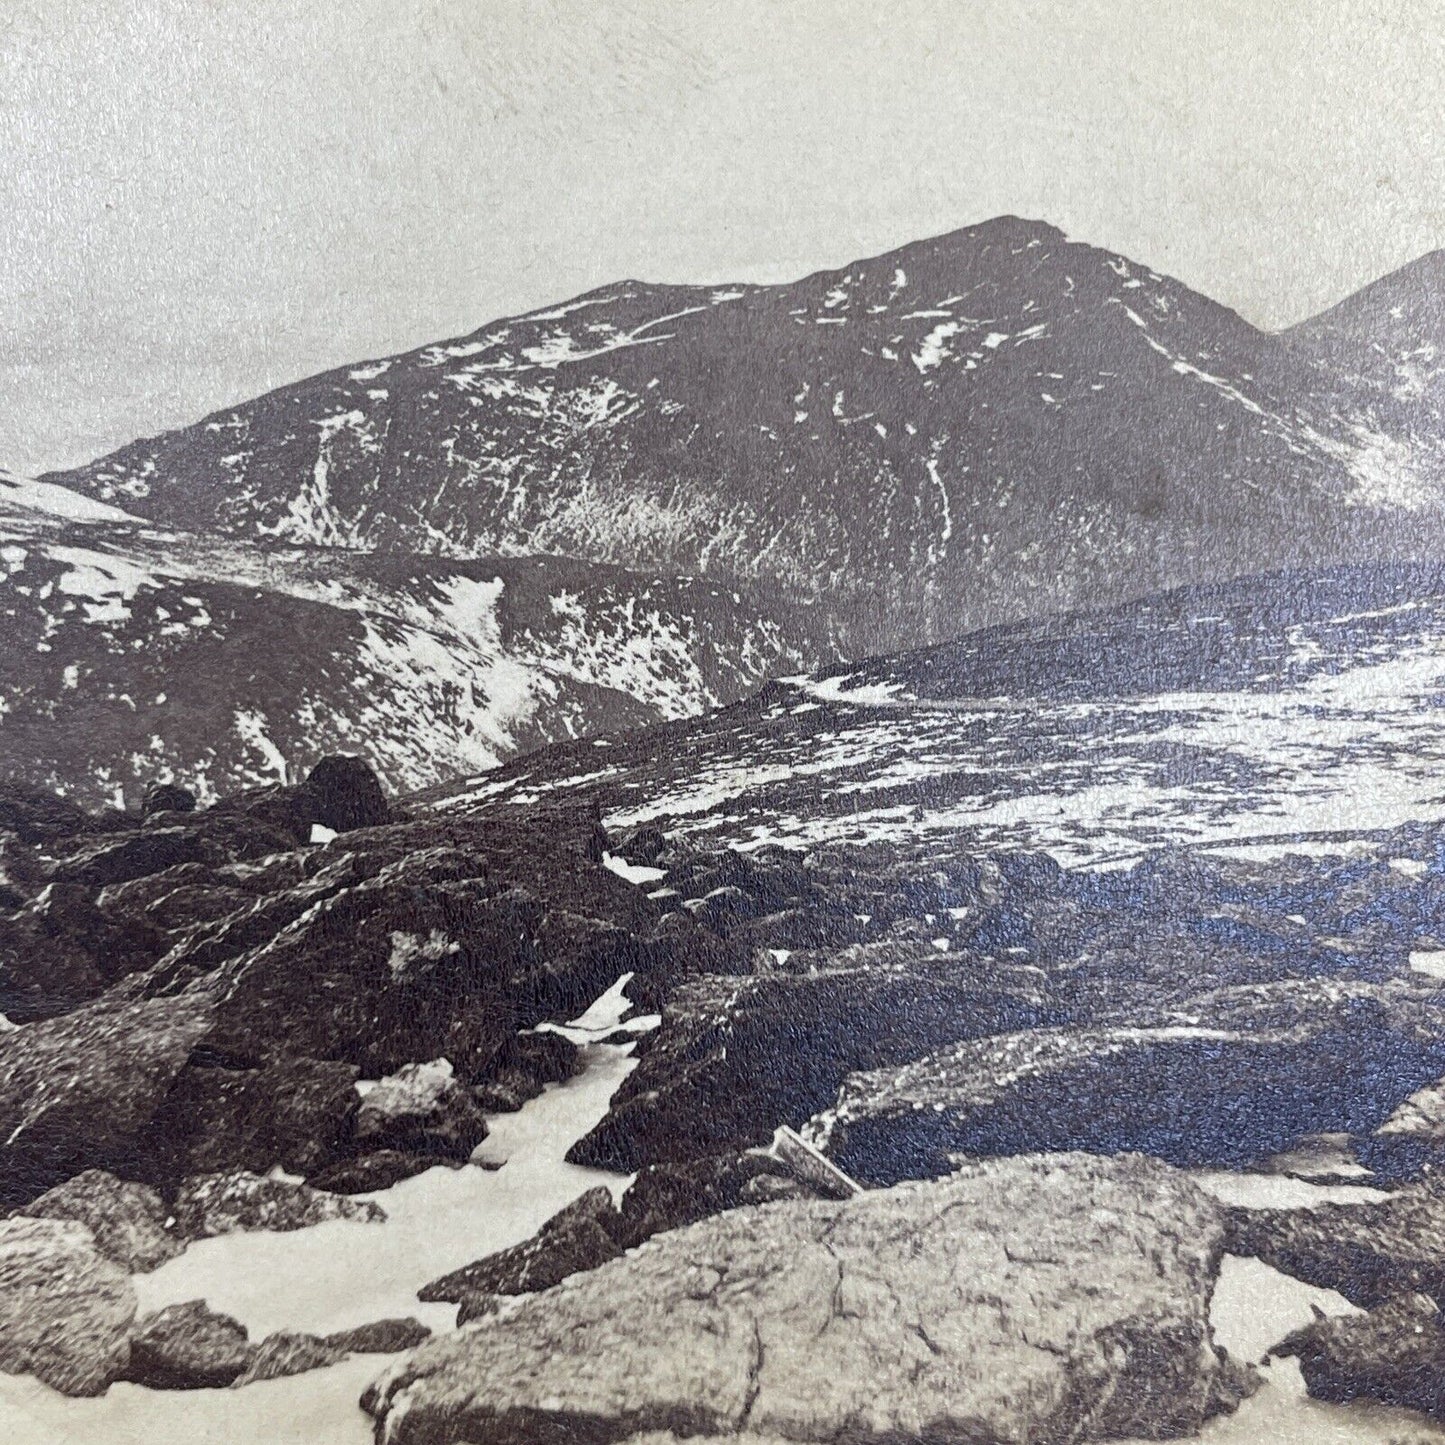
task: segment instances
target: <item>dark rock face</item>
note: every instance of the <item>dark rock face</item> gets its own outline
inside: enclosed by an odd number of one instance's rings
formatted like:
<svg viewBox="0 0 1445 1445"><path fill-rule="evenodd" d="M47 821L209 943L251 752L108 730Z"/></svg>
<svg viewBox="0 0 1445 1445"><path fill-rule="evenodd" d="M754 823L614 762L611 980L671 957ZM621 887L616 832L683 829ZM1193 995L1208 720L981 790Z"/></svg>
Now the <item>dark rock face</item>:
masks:
<svg viewBox="0 0 1445 1445"><path fill-rule="evenodd" d="M175 1204L176 1230L186 1238L201 1239L240 1230L290 1231L333 1220L344 1219L366 1222L383 1222L386 1213L374 1202L355 1200L280 1179L237 1171L196 1177L182 1183Z"/></svg>
<svg viewBox="0 0 1445 1445"><path fill-rule="evenodd" d="M0 923L0 1011L13 1022L25 1023L67 1012L98 996L110 983L155 962L165 947L161 932L148 921L96 903L93 889L72 883L51 883Z"/></svg>
<svg viewBox="0 0 1445 1445"><path fill-rule="evenodd" d="M221 1388L232 1384L251 1364L257 1348L250 1342L246 1328L233 1318L211 1310L202 1299L170 1306L140 1320L131 1339L130 1360L122 1378L151 1389L180 1390Z"/></svg>
<svg viewBox="0 0 1445 1445"><path fill-rule="evenodd" d="M146 788L143 798L141 812L146 816L162 812L187 813L194 812L197 806L197 797L191 790L174 783L153 783Z"/></svg>
<svg viewBox="0 0 1445 1445"><path fill-rule="evenodd" d="M394 1445L464 1439L483 1445L574 1436L618 1440L652 1429L721 1436L750 1433L790 1440L1076 1440L1189 1435L1248 1391L1247 1379L1210 1344L1207 1309L1224 1235L1218 1209L1182 1177L1152 1161L1067 1155L990 1161L940 1182L861 1194L844 1203L817 1201L726 1213L676 1231L461 1333L429 1342L369 1391L362 1402Z"/></svg>
<svg viewBox="0 0 1445 1445"><path fill-rule="evenodd" d="M1342 1403L1363 1399L1420 1411L1445 1419L1445 1327L1432 1297L1412 1292L1397 1296L1365 1314L1322 1319L1290 1335L1270 1352L1276 1356L1297 1357L1311 1397Z"/></svg>
<svg viewBox="0 0 1445 1445"><path fill-rule="evenodd" d="M1402 1294L1418 1293L1445 1298L1445 1188L1433 1181L1396 1190L1386 1201L1353 1205L1321 1204L1308 1210L1230 1209L1228 1216L1229 1250L1256 1257L1286 1273L1320 1287L1334 1289L1356 1304L1371 1310Z"/></svg>
<svg viewBox="0 0 1445 1445"><path fill-rule="evenodd" d="M817 973L695 978L676 987L664 1008L661 1028L640 1046L640 1064L620 1088L608 1117L567 1156L575 1163L630 1172L650 1162L681 1160L768 1142L777 1124L799 1125L834 1099L838 1087L851 1071L911 1058L946 1041L1013 1028L1050 1015L1047 982L1038 970L979 959L941 959L935 950L884 946L855 950Z"/></svg>
<svg viewBox="0 0 1445 1445"><path fill-rule="evenodd" d="M1007 1154L1028 1150L1081 1148L1102 1153L1138 1150L1181 1164L1241 1164L1282 1149L1301 1135L1333 1131L1367 1133L1422 1081L1439 1074L1445 1011L1436 992L1405 981L1381 985L1320 980L1237 988L1182 1001L1166 1010L1142 1010L1127 1021L982 1038L904 1066L849 1077L835 1104L810 1124L811 1137L852 1177L878 1183L945 1173L952 1155Z"/></svg>
<svg viewBox="0 0 1445 1445"><path fill-rule="evenodd" d="M405 1317L372 1322L323 1337L324 1343L331 1348L344 1353L373 1354L392 1354L415 1348L431 1337L432 1330L412 1317Z"/></svg>
<svg viewBox="0 0 1445 1445"><path fill-rule="evenodd" d="M44 845L129 824L122 814L100 817L87 812L76 804L53 793L13 782L0 785L0 833L14 833L23 843Z"/></svg>
<svg viewBox="0 0 1445 1445"><path fill-rule="evenodd" d="M196 1044L211 1028L214 1016L208 1000L183 996L128 1003L105 1001L0 1036L0 1182L0 1205L21 1206L84 1168L104 1168L125 1175L138 1154L138 1141Z"/></svg>
<svg viewBox="0 0 1445 1445"><path fill-rule="evenodd" d="M101 1170L91 1168L46 1191L18 1212L32 1218L74 1220L90 1229L98 1250L130 1274L149 1272L182 1252L185 1242L166 1227L168 1213L158 1192L143 1184L122 1180Z"/></svg>
<svg viewBox="0 0 1445 1445"><path fill-rule="evenodd" d="M34 1375L61 1393L80 1396L101 1394L127 1362L129 1329L137 1308L136 1294L124 1270L96 1250L89 1229L74 1221L15 1217L0 1223L0 1373Z"/></svg>

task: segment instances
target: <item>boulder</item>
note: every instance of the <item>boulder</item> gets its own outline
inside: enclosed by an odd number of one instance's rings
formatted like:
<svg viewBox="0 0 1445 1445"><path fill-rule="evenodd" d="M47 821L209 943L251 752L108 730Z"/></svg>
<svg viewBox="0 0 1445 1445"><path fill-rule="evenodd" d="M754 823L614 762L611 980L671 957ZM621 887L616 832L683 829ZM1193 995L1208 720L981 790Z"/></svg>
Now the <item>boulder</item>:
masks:
<svg viewBox="0 0 1445 1445"><path fill-rule="evenodd" d="M145 1184L122 1180L102 1170L87 1170L45 1192L19 1212L34 1218L73 1220L89 1227L98 1250L130 1274L149 1272L182 1252L185 1243L166 1227L168 1215L159 1193Z"/></svg>
<svg viewBox="0 0 1445 1445"><path fill-rule="evenodd" d="M209 1001L192 995L123 1003L106 999L58 1018L35 1022L0 1037L0 1205L20 1206L84 1169L93 1166L128 1176L138 1156L137 1141L197 1043L209 1032L214 1016Z"/></svg>
<svg viewBox="0 0 1445 1445"><path fill-rule="evenodd" d="M650 1430L733 1437L745 1432L797 1441L1085 1440L1190 1436L1249 1389L1248 1377L1211 1344L1207 1309L1224 1238L1219 1209L1184 1177L1152 1160L1063 1155L988 1161L939 1182L861 1194L845 1202L817 1201L727 1213L657 1237L629 1255L481 1319L475 1328L430 1341L387 1373L362 1399L389 1445L465 1439L476 1445L570 1438L620 1440Z"/></svg>
<svg viewBox="0 0 1445 1445"><path fill-rule="evenodd" d="M193 813L198 805L196 795L189 789L172 782L156 782L146 786L141 807L142 814L146 816L161 812L182 813Z"/></svg>
<svg viewBox="0 0 1445 1445"><path fill-rule="evenodd" d="M124 1367L129 1356L129 1331L137 1308L136 1294L124 1270L96 1250L89 1230L77 1221L13 1218L0 1222L0 1373L32 1374L56 1390L69 1395L100 1395Z"/></svg>
<svg viewBox="0 0 1445 1445"><path fill-rule="evenodd" d="M1047 982L1037 969L944 957L930 947L884 945L851 950L835 964L812 973L740 977L708 975L689 979L676 986L663 1010L661 1026L639 1045L639 1064L616 1092L608 1116L567 1155L572 1163L630 1173L650 1163L684 1160L767 1143L780 1123L796 1127L833 1101L850 1071L913 1058L945 1042L1032 1024L1050 1017Z"/></svg>
<svg viewBox="0 0 1445 1445"><path fill-rule="evenodd" d="M1418 1292L1445 1299L1445 1181L1430 1180L1396 1190L1386 1200L1347 1204L1318 1204L1307 1210L1233 1208L1227 1213L1229 1248L1232 1253L1256 1257L1287 1274L1317 1286L1332 1289L1363 1308L1374 1308L1399 1295Z"/></svg>
<svg viewBox="0 0 1445 1445"><path fill-rule="evenodd" d="M1340 1404L1366 1399L1386 1405L1412 1409L1445 1418L1445 1328L1434 1300L1424 1294L1399 1295L1367 1313L1317 1319L1313 1324L1292 1334L1272 1350L1271 1355L1297 1358L1310 1396Z"/></svg>
<svg viewBox="0 0 1445 1445"><path fill-rule="evenodd" d="M467 1302L495 1295L524 1295L548 1289L570 1275L592 1269L622 1254L617 1242L623 1220L606 1185L589 1190L549 1220L530 1239L439 1278L417 1292L423 1302L463 1303L463 1324L474 1316Z"/></svg>
<svg viewBox="0 0 1445 1445"><path fill-rule="evenodd" d="M330 1165L310 1176L308 1182L317 1189L344 1195L367 1193L386 1189L399 1182L437 1167L464 1168L464 1161L443 1158L433 1154L417 1154L394 1150L380 1150Z"/></svg>
<svg viewBox="0 0 1445 1445"><path fill-rule="evenodd" d="M1302 1135L1331 1132L1368 1133L1445 1061L1445 1001L1437 990L1403 979L1384 984L1319 979L1240 987L1189 998L1167 1008L1146 1008L1116 1023L1042 1029L978 1039L902 1066L851 1075L833 1105L810 1123L807 1136L855 1179L884 1183L945 1173L952 1157L1080 1148L1102 1153L1139 1150L1181 1165L1239 1165L1281 1151Z"/></svg>
<svg viewBox="0 0 1445 1445"><path fill-rule="evenodd" d="M131 1338L130 1359L122 1378L154 1390L183 1390L221 1388L231 1384L250 1366L256 1352L245 1327L231 1317L211 1310L203 1300L198 1299L164 1308L140 1320Z"/></svg>
<svg viewBox="0 0 1445 1445"><path fill-rule="evenodd" d="M331 1348L344 1353L373 1354L392 1354L415 1348L433 1335L430 1328L411 1317L380 1320L334 1333L324 1338L324 1343Z"/></svg>
<svg viewBox="0 0 1445 1445"><path fill-rule="evenodd" d="M241 1168L263 1174L276 1167L307 1176L349 1152L351 1133L359 1102L355 1086L360 1071L354 1064L290 1057L254 1070L198 1065L195 1057L180 1073L155 1118L147 1137L157 1176L172 1183L187 1175Z"/></svg>
<svg viewBox="0 0 1445 1445"><path fill-rule="evenodd" d="M326 1192L284 1179L260 1176L242 1171L197 1176L183 1182L178 1192L175 1206L176 1230L187 1239L199 1239L244 1230L291 1231L335 1220L349 1220L368 1223L385 1221L385 1211L377 1204Z"/></svg>
<svg viewBox="0 0 1445 1445"><path fill-rule="evenodd" d="M296 1375L335 1364L345 1357L346 1351L320 1337L299 1332L281 1331L268 1336L257 1346L246 1370L233 1381L233 1388L239 1388L260 1381Z"/></svg>
<svg viewBox="0 0 1445 1445"><path fill-rule="evenodd" d="M316 812L313 821L337 833L381 825L390 821L390 810L376 773L361 757L334 755L323 758L311 771L304 784L305 790L315 801Z"/></svg>
<svg viewBox="0 0 1445 1445"><path fill-rule="evenodd" d="M391 1149L465 1160L488 1135L483 1109L456 1080L450 1061L440 1058L429 1063L407 1065L370 1087L361 1100L355 1123L355 1140L359 1150Z"/></svg>

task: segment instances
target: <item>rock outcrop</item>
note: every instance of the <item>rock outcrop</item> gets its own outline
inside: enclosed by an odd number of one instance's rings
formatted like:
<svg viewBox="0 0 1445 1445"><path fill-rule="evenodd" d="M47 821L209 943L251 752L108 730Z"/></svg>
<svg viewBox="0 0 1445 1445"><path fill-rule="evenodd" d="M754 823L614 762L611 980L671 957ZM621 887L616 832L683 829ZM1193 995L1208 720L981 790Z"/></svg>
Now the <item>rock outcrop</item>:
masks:
<svg viewBox="0 0 1445 1445"><path fill-rule="evenodd" d="M462 1438L484 1445L557 1438L617 1439L651 1430L732 1437L746 1431L792 1440L1076 1440L1189 1435L1248 1389L1244 1374L1211 1346L1207 1311L1224 1235L1218 1208L1183 1177L1153 1161L1065 1155L988 1162L939 1182L859 1195L846 1202L789 1203L727 1213L658 1237L631 1254L481 1321L477 1328L430 1342L391 1371L363 1399L387 1445L413 1445Z"/></svg>
<svg viewBox="0 0 1445 1445"><path fill-rule="evenodd" d="M250 1362L245 1371L233 1381L233 1387L240 1388L256 1382L299 1374L334 1364L346 1356L346 1350L319 1337L301 1332L279 1331L263 1339L255 1348Z"/></svg>
<svg viewBox="0 0 1445 1445"><path fill-rule="evenodd" d="M371 1152L386 1149L465 1160L487 1136L487 1125L482 1109L469 1092L458 1083L449 1060L443 1059L407 1065L370 1087L362 1098L355 1122L356 1147Z"/></svg>
<svg viewBox="0 0 1445 1445"><path fill-rule="evenodd" d="M922 946L886 944L853 948L809 972L775 972L747 977L709 975L683 981L668 997L659 1029L641 1044L638 1068L624 1081L605 1120L569 1153L571 1162L628 1173L652 1163L682 1160L765 1143L779 1124L798 1126L834 1100L838 1087L851 1072L915 1058L944 1043L1050 1019L1048 979L1037 969L979 959L944 958L926 942Z"/></svg>
<svg viewBox="0 0 1445 1445"><path fill-rule="evenodd" d="M104 1001L0 1036L0 1204L22 1205L85 1168L98 1167L127 1175L137 1155L137 1143L196 1043L210 1031L215 1013L206 998L182 996L127 1003Z"/></svg>
<svg viewBox="0 0 1445 1445"><path fill-rule="evenodd" d="M129 1335L138 1300L126 1272L95 1249L91 1232L77 1221L22 1218L0 1221L0 1373L34 1375L59 1392L79 1396L100 1394L125 1366L129 1355Z"/></svg>

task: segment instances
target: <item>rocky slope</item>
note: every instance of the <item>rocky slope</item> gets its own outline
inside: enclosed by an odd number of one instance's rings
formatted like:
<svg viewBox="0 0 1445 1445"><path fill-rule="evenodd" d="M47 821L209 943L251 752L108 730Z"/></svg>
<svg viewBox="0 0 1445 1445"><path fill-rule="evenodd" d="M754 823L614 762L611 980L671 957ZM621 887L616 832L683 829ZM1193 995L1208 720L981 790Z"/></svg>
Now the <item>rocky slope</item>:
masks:
<svg viewBox="0 0 1445 1445"><path fill-rule="evenodd" d="M797 599L827 602L844 628L849 655L949 637L964 627L1299 561L1335 560L1374 547L1394 556L1420 536L1404 519L1442 502L1432 456L1306 335L1282 342L1168 278L1036 222L1002 218L784 286L681 287L625 282L452 340L309 379L51 479L185 530L330 546L474 556L555 553L651 572L777 583Z"/></svg>
<svg viewBox="0 0 1445 1445"><path fill-rule="evenodd" d="M255 783L293 778L322 756L361 738L391 788L416 788L557 739L687 715L746 694L773 673L833 654L826 627L813 610L691 579L648 576L549 557L455 560L248 543L169 530L58 487L0 478L0 621L8 644L0 664L0 766L10 778L61 789L85 803L137 801L147 780L175 776L206 799Z"/></svg>

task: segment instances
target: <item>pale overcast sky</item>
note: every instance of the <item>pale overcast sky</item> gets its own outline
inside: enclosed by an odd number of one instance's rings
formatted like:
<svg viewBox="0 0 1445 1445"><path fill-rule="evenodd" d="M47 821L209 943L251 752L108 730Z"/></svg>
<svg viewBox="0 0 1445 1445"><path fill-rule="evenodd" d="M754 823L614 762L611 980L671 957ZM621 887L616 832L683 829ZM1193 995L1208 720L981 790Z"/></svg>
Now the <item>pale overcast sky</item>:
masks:
<svg viewBox="0 0 1445 1445"><path fill-rule="evenodd" d="M438 339L627 275L669 281L783 280L1008 211L1041 218L1170 273L1268 327L1287 325L1445 241L1445 0L789 0L0 0L0 466L29 472L70 464L316 370Z"/></svg>

